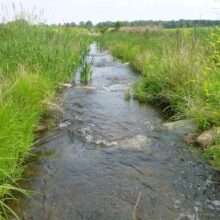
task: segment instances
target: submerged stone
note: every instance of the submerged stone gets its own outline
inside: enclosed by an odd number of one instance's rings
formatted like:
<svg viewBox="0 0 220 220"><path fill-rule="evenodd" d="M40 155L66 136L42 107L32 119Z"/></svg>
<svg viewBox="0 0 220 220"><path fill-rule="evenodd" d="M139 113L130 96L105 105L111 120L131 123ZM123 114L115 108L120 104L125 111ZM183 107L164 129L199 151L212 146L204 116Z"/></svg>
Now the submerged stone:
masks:
<svg viewBox="0 0 220 220"><path fill-rule="evenodd" d="M120 144L120 146L125 147L130 147L135 149L142 150L150 140L148 137L142 135L139 135L135 136L136 137L126 139L119 142Z"/></svg>
<svg viewBox="0 0 220 220"><path fill-rule="evenodd" d="M103 87L105 90L110 91L125 91L129 89L130 87L126 85L122 84L113 84L115 85L103 86Z"/></svg>
<svg viewBox="0 0 220 220"><path fill-rule="evenodd" d="M96 90L96 87L92 86L88 86L86 85L84 86L78 86L74 87L77 89L81 89L89 91L93 91Z"/></svg>

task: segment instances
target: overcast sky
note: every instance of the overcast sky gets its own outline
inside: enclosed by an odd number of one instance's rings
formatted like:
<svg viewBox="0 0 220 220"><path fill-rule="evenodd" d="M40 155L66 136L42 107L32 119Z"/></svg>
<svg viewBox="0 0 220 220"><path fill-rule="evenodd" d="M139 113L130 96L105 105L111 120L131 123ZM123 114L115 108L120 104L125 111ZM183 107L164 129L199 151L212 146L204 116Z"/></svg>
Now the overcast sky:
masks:
<svg viewBox="0 0 220 220"><path fill-rule="evenodd" d="M75 22L91 20L94 24L101 21L112 20L112 21L121 20L168 20L191 19L220 19L220 2L213 0L0 0L0 2L4 7L1 7L0 11L0 15L5 14L5 5L8 11L7 16L10 17L12 13L12 3L16 5L17 10L19 9L20 1L24 9L32 10L36 6L38 13L42 8L44 11L44 16L47 20L48 23L52 23Z"/></svg>

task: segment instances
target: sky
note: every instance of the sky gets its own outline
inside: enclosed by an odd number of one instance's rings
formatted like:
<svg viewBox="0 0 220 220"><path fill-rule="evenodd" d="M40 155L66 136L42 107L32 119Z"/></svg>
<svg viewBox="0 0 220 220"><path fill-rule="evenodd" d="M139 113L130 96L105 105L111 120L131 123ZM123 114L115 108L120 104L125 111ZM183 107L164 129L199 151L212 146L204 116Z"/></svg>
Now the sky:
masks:
<svg viewBox="0 0 220 220"><path fill-rule="evenodd" d="M13 3L15 6L15 11L20 11L20 5L28 12L34 11L34 14L42 14L42 10L44 15L38 17L44 17L47 23L56 23L77 22L91 20L94 24L103 21L112 20L110 21L125 20L131 21L134 20L168 20L191 19L220 19L220 0L147 0L0 0L0 18L4 17L10 20L14 14Z"/></svg>

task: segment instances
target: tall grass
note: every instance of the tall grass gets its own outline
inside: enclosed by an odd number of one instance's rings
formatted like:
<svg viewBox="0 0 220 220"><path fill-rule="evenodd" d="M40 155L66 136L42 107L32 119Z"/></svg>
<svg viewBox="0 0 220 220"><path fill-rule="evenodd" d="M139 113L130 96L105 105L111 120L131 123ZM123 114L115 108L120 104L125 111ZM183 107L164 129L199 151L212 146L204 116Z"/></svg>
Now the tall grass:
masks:
<svg viewBox="0 0 220 220"><path fill-rule="evenodd" d="M206 159L211 161L211 164L216 167L220 168L220 124L220 69L220 27L214 28L209 37L207 42L210 48L210 52L208 58L203 66L203 72L204 72L203 76L204 82L202 87L200 93L204 94L204 101L203 112L205 111L204 115L208 118L211 117L211 120L214 125L216 130L217 130L218 136L214 146L212 146L206 150L205 155Z"/></svg>
<svg viewBox="0 0 220 220"><path fill-rule="evenodd" d="M11 198L10 189L15 190L13 184L21 178L25 160L28 156L30 152L34 138L33 132L41 119L44 112L48 110L48 106L44 104L46 100L49 101L54 96L58 83L68 80L74 79L76 71L80 62L81 55L90 42L90 38L87 31L78 29L54 28L27 24L29 23L22 19L6 24L0 24L0 170L0 219L2 219L7 211L11 211L7 206L5 202Z"/></svg>
<svg viewBox="0 0 220 220"><path fill-rule="evenodd" d="M106 32L100 39L103 46L108 48L112 51L113 55L120 58L125 62L129 62L131 67L136 71L141 73L141 78L135 85L135 97L142 102L150 102L159 103L164 110L168 109L174 111L174 119L188 118L192 118L196 120L199 130L204 130L212 128L218 129L220 126L220 68L220 52L219 47L220 37L220 29L195 28L197 29L154 30L149 30L142 33L134 32L127 32L120 31ZM208 160L220 169L220 147L216 140L216 146L206 151Z"/></svg>

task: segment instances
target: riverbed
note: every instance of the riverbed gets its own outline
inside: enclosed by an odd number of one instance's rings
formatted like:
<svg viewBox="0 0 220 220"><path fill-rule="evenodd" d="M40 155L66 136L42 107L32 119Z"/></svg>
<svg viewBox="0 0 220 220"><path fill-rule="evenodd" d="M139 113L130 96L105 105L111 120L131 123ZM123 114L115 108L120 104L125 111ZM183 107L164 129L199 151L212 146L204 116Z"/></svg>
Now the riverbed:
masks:
<svg viewBox="0 0 220 220"><path fill-rule="evenodd" d="M125 101L124 94L139 77L131 70L128 65L114 59L107 51L98 49L96 44L92 44L87 58L94 61L92 65L93 76L91 82L85 86L77 84L70 88L66 88L62 93L63 104L62 105L64 113L59 119L58 127L42 136L36 140L34 153L37 155L35 160L29 162L24 174L24 187L35 192L31 197L26 197L22 199L21 207L17 211L21 219L47 220L79 220L83 219L96 220L154 220L190 219L194 220L203 219L220 219L220 199L219 174L213 170L192 154L189 147L183 142L183 133L177 130L171 130L161 129L165 120L161 115L160 111L149 105L141 104L134 100Z"/></svg>

